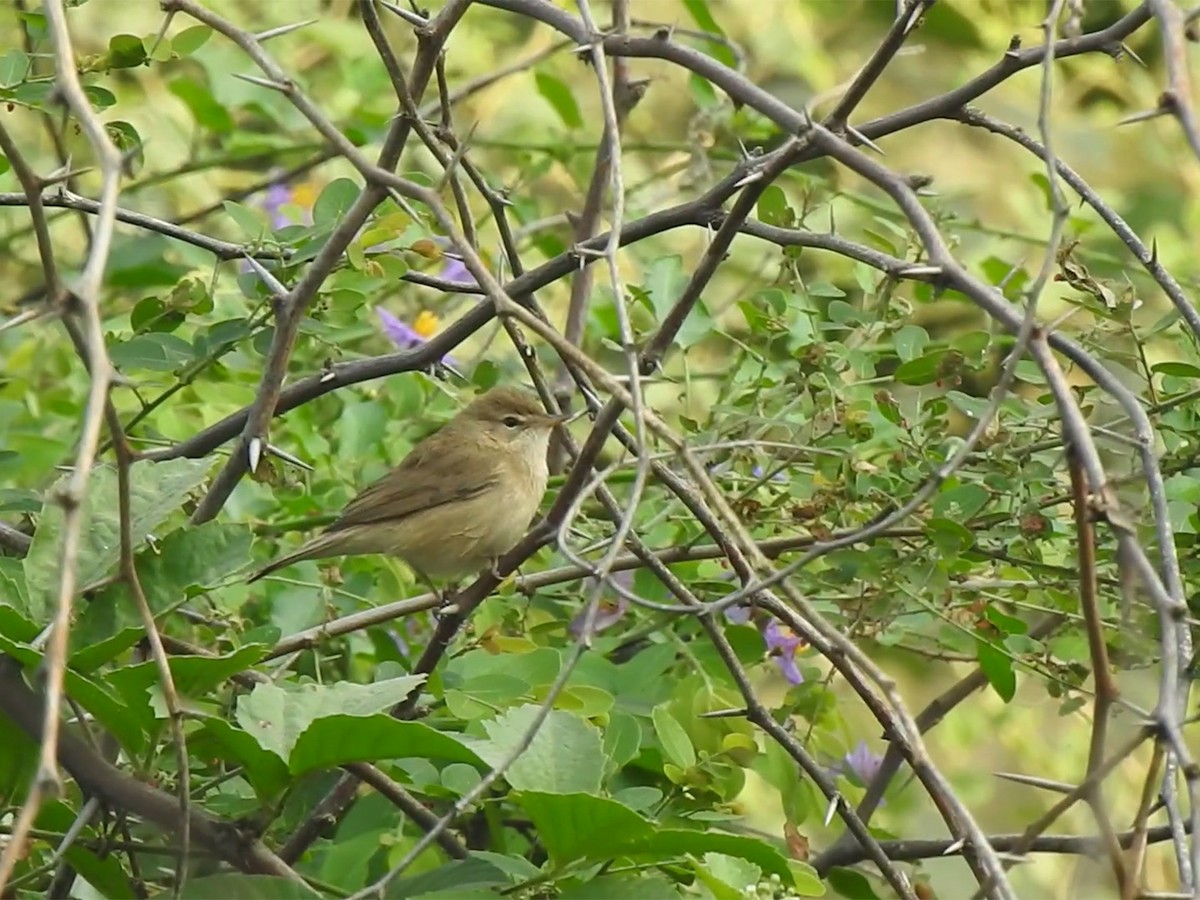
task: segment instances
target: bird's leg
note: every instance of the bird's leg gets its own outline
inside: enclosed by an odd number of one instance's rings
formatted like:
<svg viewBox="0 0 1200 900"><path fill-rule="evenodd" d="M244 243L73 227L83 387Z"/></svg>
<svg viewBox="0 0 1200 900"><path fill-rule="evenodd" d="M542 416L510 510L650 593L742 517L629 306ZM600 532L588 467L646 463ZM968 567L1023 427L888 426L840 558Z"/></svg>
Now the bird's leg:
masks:
<svg viewBox="0 0 1200 900"><path fill-rule="evenodd" d="M455 591L456 584L452 584L446 588L439 588L429 576L418 567L409 563L410 567L417 577L418 581L422 582L438 599L439 603L439 607L447 607L450 603L450 599Z"/></svg>

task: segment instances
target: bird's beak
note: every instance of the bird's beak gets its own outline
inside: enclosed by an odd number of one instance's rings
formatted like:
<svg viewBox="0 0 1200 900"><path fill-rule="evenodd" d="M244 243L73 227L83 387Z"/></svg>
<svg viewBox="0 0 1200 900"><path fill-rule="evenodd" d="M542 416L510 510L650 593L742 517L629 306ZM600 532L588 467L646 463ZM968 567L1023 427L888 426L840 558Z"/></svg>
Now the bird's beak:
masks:
<svg viewBox="0 0 1200 900"><path fill-rule="evenodd" d="M546 416L547 425L551 427L556 427L560 425L564 425L574 421L586 413L586 408L572 413L563 414L556 416Z"/></svg>

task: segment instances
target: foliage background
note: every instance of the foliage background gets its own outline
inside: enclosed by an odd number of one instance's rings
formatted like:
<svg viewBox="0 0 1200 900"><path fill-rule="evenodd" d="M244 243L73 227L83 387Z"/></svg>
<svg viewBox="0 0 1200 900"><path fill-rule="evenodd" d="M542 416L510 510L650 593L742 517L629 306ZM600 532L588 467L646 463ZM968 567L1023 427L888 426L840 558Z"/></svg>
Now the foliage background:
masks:
<svg viewBox="0 0 1200 900"><path fill-rule="evenodd" d="M741 234L703 292L660 376L644 381L646 401L697 448L730 438L748 443L705 455L756 538L816 536L865 524L892 500L903 503L982 410L1010 343L964 295L909 280L889 286L843 255L793 251ZM979 453L916 518L917 533L838 552L794 576L795 585L893 676L912 711L978 665L978 634L1001 638L990 681L926 737L930 756L987 833L1020 832L1054 801L1046 792L996 779L999 770L1078 784L1093 732L1089 651L1077 620L1046 643L1021 634L1043 609L1077 612L1077 550L1057 415L1030 360ZM308 473L275 458L234 490L201 540L182 526L234 444L140 484L157 547L139 552L139 567L163 632L230 655L181 692L201 709L185 724L197 784L253 757L219 746L209 716L232 707L231 673L255 665L285 682L368 683L409 670L431 627L428 613L326 642L267 665L250 649L420 590L401 564L373 558L302 564L261 585L245 586L238 574L324 520L469 396L460 381L409 373L339 388L272 421L269 442L313 467ZM98 113L136 156L120 205L247 248L304 247L310 225L335 225L362 180L347 161L333 158L283 183L278 175L324 152L321 139L282 94L230 76L254 71L243 51L217 35L178 57L113 68L121 33L152 42L164 19L154 3L90 0L67 15L85 83L110 92ZM271 340L262 281L238 261L121 224L99 304L108 349L124 380L111 394L136 450L149 453L186 439L255 401ZM446 44L446 77L451 90L513 65L514 72L455 104L454 130L492 186L505 185L526 268L567 252L604 129L594 72L551 29L501 10L471 7ZM1054 151L1092 185L1190 293L1195 284L1196 161L1172 116L1119 127L1122 118L1156 106L1166 78L1157 23L1127 39L1135 60L1089 53L1056 62L1051 115ZM38 531L28 558L0 570L10 616L3 649L31 671L42 657L32 637L51 617L59 556L53 485L76 450L89 381L66 332L52 316L0 332L0 516ZM1154 418L1185 575L1196 526L1191 403L1200 362L1169 301L1093 211L1073 205L1065 228L1075 264L1118 299L1110 310L1063 279L1045 284L1037 317L1061 324L1148 404L1178 403ZM933 178L924 200L963 265L1017 301L1044 259L1051 218L1043 161L986 131L941 119L880 141L890 171ZM634 20L679 27L678 39L720 53L684 31L714 23L741 55L745 77L786 102L824 116L889 27L896 10L890 2L694 3L636 0ZM696 198L732 169L743 145L768 150L781 143L776 127L665 60L632 59L630 75L651 80L622 133L626 222ZM459 272L425 220L382 222L407 250L370 266L353 258L323 285L288 364L289 382L342 362L393 352L377 306L418 329L417 344L465 313L478 298L396 281L402 271ZM323 112L372 157L397 105L387 74L351 2L213 2L204 5L252 34L314 18L314 24L266 41L267 50ZM853 115L855 124L952 90L996 62L1013 42L1041 44L1044 3L937 3ZM637 782L664 792L662 815L724 815L784 852L787 810L816 853L843 833L811 785L781 796L760 734L758 764L695 774L690 801L668 772L663 727L642 709ZM817 652L773 639L766 618L755 627L728 625L763 703L791 722L816 759L833 768L861 742L882 753L879 728ZM166 790L177 789L164 708L148 716L153 664L134 666L139 620L120 584L88 593L71 633L71 669L120 699L133 771L156 772ZM918 261L917 240L887 196L846 168L821 160L786 170L756 210ZM46 57L21 70L35 6L6 7L0 83L11 103L0 120L35 172L92 164L88 142L50 97ZM568 647L587 583L579 579L525 600L507 586L478 610L447 666L483 678L488 654ZM395 825L393 809L374 794L297 867L335 891L352 893L400 859L420 829ZM720 679L695 623L631 608L596 637L597 652L612 653L633 635L678 652L662 674L671 691L641 701L671 708L701 747L692 694ZM713 234L691 226L660 232L620 252L621 275L643 301L628 304L639 338L650 335L702 258ZM1121 694L1143 711L1158 699L1158 627L1143 595L1124 629L1113 539L1099 541L1102 607ZM1154 530L1116 405L1068 368L1109 470L1149 547ZM1019 896L1088 896L1113 889L1109 861L1037 855L1010 876ZM7 312L18 317L45 279L25 202L0 207ZM117 571L116 476L97 475L80 576L85 588ZM526 377L503 332L490 324L451 350L456 367L477 385ZM917 783L900 777L872 822L887 837L943 837L944 825ZM446 694L445 671L431 684L439 729L478 731L484 712L544 700L546 683L501 700ZM677 500L654 484L638 507L637 532L652 549L681 545L699 533ZM598 264L582 348L614 374L624 371L611 288ZM1007 78L977 103L987 114L1037 134L1040 66ZM1147 743L1113 774L1105 801L1115 823L1130 822L1155 755ZM334 776L299 778L263 838L275 846L301 823ZM65 273L82 267L92 232L86 216L50 209L54 252ZM380 756L380 765L440 813L476 776L443 766L437 786ZM973 876L961 858L928 859L918 872L940 896L965 896ZM240 779L195 801L218 816L259 815L253 791ZM31 744L5 750L6 802L20 809L34 760ZM14 876L42 891L56 872L49 839L31 843ZM677 570L707 600L721 597L725 572L710 562ZM436 185L442 169L412 138L398 172ZM1167 844L1150 850L1145 883L1166 890L1179 884ZM576 550L612 533L594 500L573 525ZM410 27L380 8L394 50L404 66L419 49ZM551 323L561 327L569 304L569 278L538 291ZM501 250L485 202L472 196L485 260L496 266ZM1084 32L1108 26L1134 3L1084 3ZM71 788L37 823L61 833L81 799ZM1094 815L1080 804L1057 824L1061 833L1092 834ZM1119 709L1110 725L1114 745L1141 727L1138 713ZM664 587L640 570L631 588L646 600L670 602ZM283 197L293 231L264 232L270 210ZM71 179L71 191L97 198L101 179L93 169ZM548 886L582 895L589 878L576 868ZM552 547L521 568L525 575L568 562ZM937 535L930 519L959 521L975 536ZM655 890L688 866L664 855ZM804 684L791 684L778 663L796 653ZM544 372L559 371L552 348L535 340ZM629 496L630 467L609 480L618 497ZM197 362L227 338L232 346L213 366ZM855 801L863 787L843 771L838 784ZM15 171L5 171L0 190L21 193ZM175 39L195 22L179 15L168 33ZM857 896L865 881L824 885ZM640 708L630 683L616 706ZM587 712L587 690L564 709ZM606 772L614 790L635 774ZM290 287L300 267L275 270Z"/></svg>

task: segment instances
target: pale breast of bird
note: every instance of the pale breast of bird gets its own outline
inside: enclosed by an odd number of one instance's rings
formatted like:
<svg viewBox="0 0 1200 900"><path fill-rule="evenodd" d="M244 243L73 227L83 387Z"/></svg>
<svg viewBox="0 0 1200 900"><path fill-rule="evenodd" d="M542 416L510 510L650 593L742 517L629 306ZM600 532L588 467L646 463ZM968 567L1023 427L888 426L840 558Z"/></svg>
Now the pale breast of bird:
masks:
<svg viewBox="0 0 1200 900"><path fill-rule="evenodd" d="M497 483L489 490L475 497L438 508L428 509L422 513L422 531L420 535L405 534L405 545L401 557L420 569L431 578L441 578L479 571L517 544L526 532L538 509L548 481L547 455L549 432L540 430L527 432L518 439L531 442L528 453L497 452ZM383 544L389 542L385 535L376 534Z"/></svg>

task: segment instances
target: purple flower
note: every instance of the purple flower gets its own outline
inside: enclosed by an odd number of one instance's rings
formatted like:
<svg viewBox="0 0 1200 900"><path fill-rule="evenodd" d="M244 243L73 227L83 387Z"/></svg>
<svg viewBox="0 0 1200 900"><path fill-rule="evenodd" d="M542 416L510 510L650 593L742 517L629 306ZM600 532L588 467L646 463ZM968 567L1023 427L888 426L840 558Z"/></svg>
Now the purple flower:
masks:
<svg viewBox="0 0 1200 900"><path fill-rule="evenodd" d="M413 349L426 343L428 338L415 328L394 315L382 307L376 307L376 312L380 320L385 335L390 339L401 349ZM447 355L441 359L446 364L452 366L456 365L451 357Z"/></svg>
<svg viewBox="0 0 1200 900"><path fill-rule="evenodd" d="M787 482L787 476L785 472L777 471L770 476L770 481L779 482ZM762 478L764 474L764 468L760 465L755 465L752 469L752 475L756 480Z"/></svg>
<svg viewBox="0 0 1200 900"><path fill-rule="evenodd" d="M795 655L804 642L789 629L773 620L766 627L764 635L769 652L774 656L784 678L793 685L801 685L805 679L796 664Z"/></svg>
<svg viewBox="0 0 1200 900"><path fill-rule="evenodd" d="M454 282L477 285L477 280L469 271L460 258L443 254L444 264L438 276L443 279Z"/></svg>
<svg viewBox="0 0 1200 900"><path fill-rule="evenodd" d="M262 202L262 206L269 216L272 228L277 230L293 223L290 218L282 211L282 207L292 201L292 191L285 183L275 182L268 187Z"/></svg>
<svg viewBox="0 0 1200 900"><path fill-rule="evenodd" d="M864 740L859 740L854 749L844 756L841 768L843 772L850 771L865 785L870 783L878 773L882 764L883 757L871 751Z"/></svg>
<svg viewBox="0 0 1200 900"><path fill-rule="evenodd" d="M748 605L743 604L738 605L726 608L724 613L727 620L734 624L743 625L748 623L750 619L750 609Z"/></svg>
<svg viewBox="0 0 1200 900"><path fill-rule="evenodd" d="M376 312L381 322L385 335L402 349L411 349L425 343L426 339L411 326L382 307L376 307Z"/></svg>

